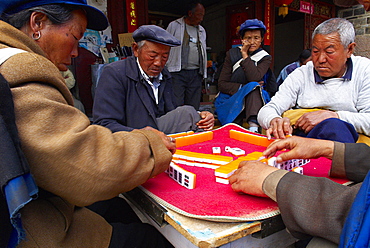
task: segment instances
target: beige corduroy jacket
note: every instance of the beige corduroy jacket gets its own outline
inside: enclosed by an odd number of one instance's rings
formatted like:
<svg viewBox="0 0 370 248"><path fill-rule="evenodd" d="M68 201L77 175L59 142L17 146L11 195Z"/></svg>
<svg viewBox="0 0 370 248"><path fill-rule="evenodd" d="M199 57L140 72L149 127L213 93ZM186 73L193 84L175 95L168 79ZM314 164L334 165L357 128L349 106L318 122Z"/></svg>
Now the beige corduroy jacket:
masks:
<svg viewBox="0 0 370 248"><path fill-rule="evenodd" d="M22 32L7 24L0 21L0 48L11 47L22 49L29 52L15 55L6 61L0 68L0 72L9 83L14 98L16 121L23 150L28 160L33 175L39 187L56 195L50 198L36 200L26 206L21 212L27 241L22 243L21 247L108 247L112 230L111 226L102 218L84 207L98 201L112 198L141 184L151 177L164 171L168 166L172 156L160 139L154 132L143 130L136 130L132 132L122 132L112 133L109 129L96 125L90 125L90 121L84 114L74 107L72 97L58 69L50 62L37 44Z"/></svg>

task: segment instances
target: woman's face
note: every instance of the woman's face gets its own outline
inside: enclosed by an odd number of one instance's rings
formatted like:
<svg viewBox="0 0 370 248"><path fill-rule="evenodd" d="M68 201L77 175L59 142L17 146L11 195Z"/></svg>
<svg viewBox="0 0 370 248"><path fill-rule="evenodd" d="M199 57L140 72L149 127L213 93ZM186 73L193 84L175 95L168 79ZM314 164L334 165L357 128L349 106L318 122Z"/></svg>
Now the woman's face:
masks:
<svg viewBox="0 0 370 248"><path fill-rule="evenodd" d="M244 35L242 39L242 43L245 44L249 45L248 53L251 53L255 51L260 47L262 42L261 31L259 30L247 30Z"/></svg>
<svg viewBox="0 0 370 248"><path fill-rule="evenodd" d="M78 41L82 38L87 26L87 20L86 16L84 12L80 10L72 11L73 16L71 20L65 24L59 25L52 25L50 21L46 22L42 29L40 29L41 35L40 39L36 41L42 49L46 54L49 59L57 66L60 71L65 71L69 68L66 67L72 63L72 58L77 57L78 53Z"/></svg>

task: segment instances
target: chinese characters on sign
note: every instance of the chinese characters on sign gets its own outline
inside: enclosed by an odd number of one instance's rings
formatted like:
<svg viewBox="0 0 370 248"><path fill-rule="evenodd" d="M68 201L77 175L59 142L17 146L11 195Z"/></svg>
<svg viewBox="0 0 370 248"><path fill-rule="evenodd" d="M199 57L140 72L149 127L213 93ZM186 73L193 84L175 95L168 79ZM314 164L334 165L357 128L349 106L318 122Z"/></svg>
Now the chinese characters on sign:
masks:
<svg viewBox="0 0 370 248"><path fill-rule="evenodd" d="M271 25L270 19L271 7L271 0L266 0L265 5L265 20L264 22L266 26L266 34L264 40L264 44L266 45L270 45L271 37L271 29L270 25Z"/></svg>
<svg viewBox="0 0 370 248"><path fill-rule="evenodd" d="M314 6L314 5L308 2L302 1L300 1L300 12L306 13L309 14L313 14Z"/></svg>
<svg viewBox="0 0 370 248"><path fill-rule="evenodd" d="M134 32L137 28L137 14L136 1L134 0L128 0L130 1L126 1L127 17L128 32L130 33Z"/></svg>

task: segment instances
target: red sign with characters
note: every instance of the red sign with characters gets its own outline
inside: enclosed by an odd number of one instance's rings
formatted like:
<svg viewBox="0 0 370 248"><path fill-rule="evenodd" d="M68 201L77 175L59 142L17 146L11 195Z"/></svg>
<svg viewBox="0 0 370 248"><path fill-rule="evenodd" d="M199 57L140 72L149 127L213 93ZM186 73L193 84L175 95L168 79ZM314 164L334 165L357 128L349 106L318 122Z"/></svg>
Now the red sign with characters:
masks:
<svg viewBox="0 0 370 248"><path fill-rule="evenodd" d="M270 17L271 9L271 0L266 0L265 5L265 18L264 23L266 27L266 33L264 39L264 44L266 45L270 45L271 41L271 31L270 33L271 27Z"/></svg>
<svg viewBox="0 0 370 248"><path fill-rule="evenodd" d="M127 18L128 32L130 33L134 32L137 28L137 10L136 1L134 0L128 0L130 1L126 1Z"/></svg>
<svg viewBox="0 0 370 248"><path fill-rule="evenodd" d="M308 2L302 1L300 1L300 12L306 13L309 14L313 14L314 6L314 5Z"/></svg>

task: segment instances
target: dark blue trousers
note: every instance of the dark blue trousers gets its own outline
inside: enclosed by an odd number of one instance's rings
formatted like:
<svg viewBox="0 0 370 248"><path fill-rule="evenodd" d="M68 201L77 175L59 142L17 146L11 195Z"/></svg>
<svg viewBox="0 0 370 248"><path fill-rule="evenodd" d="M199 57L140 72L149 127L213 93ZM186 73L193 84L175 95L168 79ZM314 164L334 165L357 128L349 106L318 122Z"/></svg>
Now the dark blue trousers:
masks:
<svg viewBox="0 0 370 248"><path fill-rule="evenodd" d="M356 143L359 137L353 125L351 124L336 118L329 118L316 125L311 131L306 134L301 130L295 130L293 134L303 137L320 139L336 141L344 143Z"/></svg>

